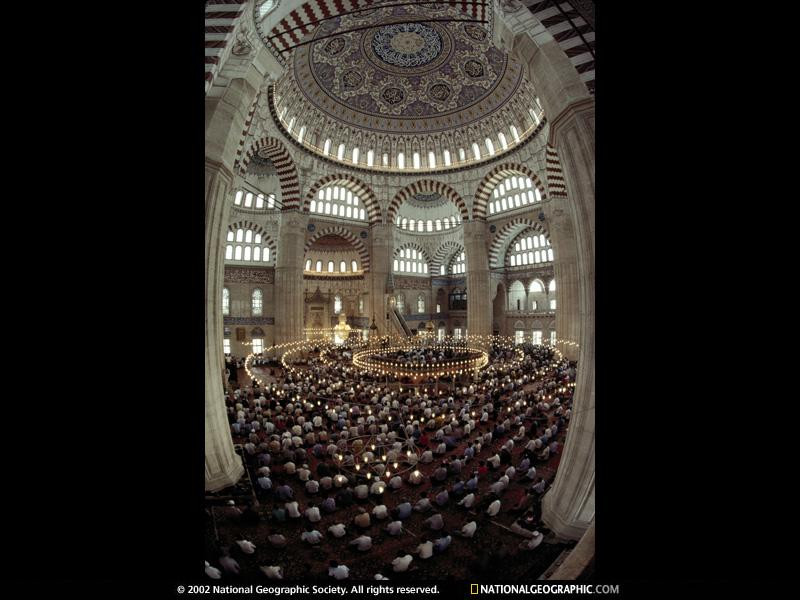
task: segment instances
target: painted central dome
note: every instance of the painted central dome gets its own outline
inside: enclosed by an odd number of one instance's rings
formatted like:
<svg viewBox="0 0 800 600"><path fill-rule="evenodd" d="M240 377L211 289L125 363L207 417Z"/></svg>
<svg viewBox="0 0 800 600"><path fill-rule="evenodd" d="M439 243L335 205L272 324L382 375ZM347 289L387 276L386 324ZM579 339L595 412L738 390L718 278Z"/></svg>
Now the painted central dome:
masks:
<svg viewBox="0 0 800 600"><path fill-rule="evenodd" d="M439 160L436 166L443 166L442 149L448 147L452 162L472 160L471 143L481 143L503 131L510 147L522 141L539 123L528 116L528 108L535 106L532 87L524 76L521 64L493 45L487 26L470 20L460 9L443 4L388 6L338 16L321 22L292 52L291 66L275 86L275 107L279 117L295 137L324 154L333 155L342 142L347 146L347 157L338 160L350 160L350 144L373 150L379 158L387 152L386 144L376 139L374 147L369 138L393 136L388 153L395 156L404 145L409 158L418 145L425 161L433 148ZM460 133L462 139L434 140L442 135ZM323 150L328 137L334 150ZM457 157L463 147L470 158ZM506 143L497 142L497 148L506 148ZM363 151L357 162L366 160Z"/></svg>

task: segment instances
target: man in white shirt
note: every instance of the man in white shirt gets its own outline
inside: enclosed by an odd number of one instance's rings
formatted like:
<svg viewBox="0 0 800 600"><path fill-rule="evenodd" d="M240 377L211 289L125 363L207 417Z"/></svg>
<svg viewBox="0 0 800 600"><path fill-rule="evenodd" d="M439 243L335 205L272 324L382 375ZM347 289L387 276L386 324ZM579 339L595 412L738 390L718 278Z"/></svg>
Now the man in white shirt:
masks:
<svg viewBox="0 0 800 600"><path fill-rule="evenodd" d="M433 543L425 539L421 544L419 544L415 551L419 556L420 559L426 559L430 558L433 554Z"/></svg>
<svg viewBox="0 0 800 600"><path fill-rule="evenodd" d="M236 543L242 551L243 553L248 554L252 554L256 551L256 547L252 542L242 539L244 540L236 540Z"/></svg>
<svg viewBox="0 0 800 600"><path fill-rule="evenodd" d="M500 511L501 503L499 499L493 501L487 509L486 513L489 517L493 517L497 515Z"/></svg>
<svg viewBox="0 0 800 600"><path fill-rule="evenodd" d="M403 572L407 571L413 559L411 555L402 550L398 550L396 558L392 561L393 571L396 572Z"/></svg>
<svg viewBox="0 0 800 600"><path fill-rule="evenodd" d="M461 536L468 538L472 538L477 528L477 525L475 521L471 521L463 526L461 530Z"/></svg>
<svg viewBox="0 0 800 600"><path fill-rule="evenodd" d="M374 507L372 511L373 516L378 519L383 519L387 518L388 514L388 510L385 505L381 504Z"/></svg>
<svg viewBox="0 0 800 600"><path fill-rule="evenodd" d="M303 515L300 514L297 501L292 501L290 502L286 502L285 505L286 510L290 518L294 519L299 518Z"/></svg>
<svg viewBox="0 0 800 600"><path fill-rule="evenodd" d="M346 579L349 575L349 568L344 565L339 565L337 561L331 560L329 564L328 574L338 580Z"/></svg>
<svg viewBox="0 0 800 600"><path fill-rule="evenodd" d="M305 511L305 515L308 520L313 523L319 522L321 520L321 516L318 507L316 507L314 503L311 503Z"/></svg>
<svg viewBox="0 0 800 600"><path fill-rule="evenodd" d="M211 566L209 562L205 560L205 571L206 575L213 579L221 579L221 571L215 567Z"/></svg>
<svg viewBox="0 0 800 600"><path fill-rule="evenodd" d="M422 492L420 500L418 500L413 509L418 512L425 512L431 509L432 507L431 503L427 496L427 492Z"/></svg>
<svg viewBox="0 0 800 600"><path fill-rule="evenodd" d="M356 486L354 490L356 498L362 500L367 498L369 494L369 487L365 484L360 484Z"/></svg>
<svg viewBox="0 0 800 600"><path fill-rule="evenodd" d="M362 535L348 543L349 546L355 546L360 551L365 551L369 550L372 546L372 541L370 536Z"/></svg>
<svg viewBox="0 0 800 600"><path fill-rule="evenodd" d="M470 509L473 505L475 501L475 493L470 493L457 503L460 506L462 506L467 509Z"/></svg>
<svg viewBox="0 0 800 600"><path fill-rule="evenodd" d="M283 571L281 566L261 566L260 569L269 579L283 579Z"/></svg>
<svg viewBox="0 0 800 600"><path fill-rule="evenodd" d="M398 489L403 486L402 485L402 478L398 475L394 475L389 482L389 487L392 489Z"/></svg>
<svg viewBox="0 0 800 600"><path fill-rule="evenodd" d="M319 490L319 484L316 480L310 479L305 484L307 494L316 494Z"/></svg>
<svg viewBox="0 0 800 600"><path fill-rule="evenodd" d="M338 523L331 526L327 530L336 538L342 538L346 533L346 529L343 523Z"/></svg>
<svg viewBox="0 0 800 600"><path fill-rule="evenodd" d="M397 536L403 533L403 528L402 521L392 521L385 528L388 533L393 536Z"/></svg>
<svg viewBox="0 0 800 600"><path fill-rule="evenodd" d="M318 531L314 529L312 525L308 525L305 530L301 536L301 540L307 542L312 545L316 545L320 543L322 539L322 534Z"/></svg>

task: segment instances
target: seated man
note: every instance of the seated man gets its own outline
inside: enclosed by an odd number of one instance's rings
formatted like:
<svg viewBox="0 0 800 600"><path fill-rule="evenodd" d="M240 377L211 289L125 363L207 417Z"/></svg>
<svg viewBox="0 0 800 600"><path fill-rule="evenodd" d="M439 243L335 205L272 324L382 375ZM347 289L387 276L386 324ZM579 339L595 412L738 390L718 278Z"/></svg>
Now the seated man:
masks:
<svg viewBox="0 0 800 600"><path fill-rule="evenodd" d="M526 550L532 550L539 546L544 538L539 531L534 531L530 539L520 543L519 548Z"/></svg>
<svg viewBox="0 0 800 600"><path fill-rule="evenodd" d="M413 558L410 554L407 553L403 550L398 550L396 557L392 562L393 572L404 572L408 570Z"/></svg>
<svg viewBox="0 0 800 600"><path fill-rule="evenodd" d="M328 528L329 533L330 533L336 538L342 538L346 533L346 529L343 523L338 523L333 525Z"/></svg>
<svg viewBox="0 0 800 600"><path fill-rule="evenodd" d="M320 511L319 510L314 503L310 503L308 508L303 512L308 520L313 523L319 522L321 519Z"/></svg>
<svg viewBox="0 0 800 600"><path fill-rule="evenodd" d="M349 542L348 546L355 546L357 550L364 552L369 550L372 546L372 541L370 536L362 535Z"/></svg>
<svg viewBox="0 0 800 600"><path fill-rule="evenodd" d="M336 510L336 503L334 497L329 496L322 502L321 507L325 513L330 514Z"/></svg>
<svg viewBox="0 0 800 600"><path fill-rule="evenodd" d="M418 500L413 509L418 512L425 512L431 509L432 505L430 501L427 496L427 492L422 492L420 500Z"/></svg>
<svg viewBox="0 0 800 600"><path fill-rule="evenodd" d="M368 529L371 525L371 521L369 513L363 508L359 508L359 513L354 517L354 521L355 525L363 529Z"/></svg>
<svg viewBox="0 0 800 600"><path fill-rule="evenodd" d="M500 512L501 503L499 499L493 501L486 510L486 514L490 517L494 517Z"/></svg>
<svg viewBox="0 0 800 600"><path fill-rule="evenodd" d="M424 522L430 529L435 531L443 529L444 525L443 517L439 512L429 517Z"/></svg>
<svg viewBox="0 0 800 600"><path fill-rule="evenodd" d="M395 508L392 513L397 519L402 521L411 516L413 508L409 501L405 500Z"/></svg>
<svg viewBox="0 0 800 600"><path fill-rule="evenodd" d="M438 554L443 552L450 544L453 538L448 534L443 531L443 536L434 541L434 551Z"/></svg>
<svg viewBox="0 0 800 600"><path fill-rule="evenodd" d="M435 497L435 501L438 506L444 506L448 503L449 499L449 495L447 489L442 489Z"/></svg>
<svg viewBox="0 0 800 600"><path fill-rule="evenodd" d="M281 548L286 547L287 543L286 539L283 535L279 534L272 534L267 537L271 545L276 548Z"/></svg>
<svg viewBox="0 0 800 600"><path fill-rule="evenodd" d="M387 507L383 504L374 506L372 511L372 515L376 518L382 520L388 517L388 511Z"/></svg>
<svg viewBox="0 0 800 600"><path fill-rule="evenodd" d="M336 560L331 560L329 564L328 575L338 580L346 579L349 574L349 568L344 565L339 565Z"/></svg>
<svg viewBox="0 0 800 600"><path fill-rule="evenodd" d="M471 521L464 525L461 530L461 536L468 538L472 538L477 528L477 525L475 521Z"/></svg>
<svg viewBox="0 0 800 600"><path fill-rule="evenodd" d="M402 521L397 520L389 523L385 528L388 533L393 536L397 536L403 533L403 528Z"/></svg>
<svg viewBox="0 0 800 600"><path fill-rule="evenodd" d="M283 570L281 566L260 566L259 569L270 579L283 579Z"/></svg>
<svg viewBox="0 0 800 600"><path fill-rule="evenodd" d="M321 541L323 536L320 532L315 529L312 524L307 524L305 530L301 536L301 540L308 542L311 545L318 545Z"/></svg>
<svg viewBox="0 0 800 600"><path fill-rule="evenodd" d="M475 502L475 493L470 493L465 496L462 500L458 502L458 505L468 509L472 508Z"/></svg>
<svg viewBox="0 0 800 600"><path fill-rule="evenodd" d="M420 559L426 559L430 558L433 554L433 543L425 539L423 542L418 545L414 552L418 555Z"/></svg>

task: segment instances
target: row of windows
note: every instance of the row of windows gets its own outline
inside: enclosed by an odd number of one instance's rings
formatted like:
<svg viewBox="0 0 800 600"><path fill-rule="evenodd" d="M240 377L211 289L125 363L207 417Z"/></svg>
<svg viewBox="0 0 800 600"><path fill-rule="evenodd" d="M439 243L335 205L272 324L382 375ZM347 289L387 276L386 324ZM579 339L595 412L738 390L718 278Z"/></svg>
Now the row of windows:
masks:
<svg viewBox="0 0 800 600"><path fill-rule="evenodd" d="M305 265L305 271L308 272L323 272L323 261L317 259L315 266L315 270L312 271L312 260L307 258ZM328 261L327 266L327 273L335 273L335 265L334 261ZM339 264L339 272L343 273L347 272L347 263L343 259ZM358 262L355 260L351 260L350 267L352 272L358 272Z"/></svg>
<svg viewBox="0 0 800 600"><path fill-rule="evenodd" d="M274 194L269 194L265 195L260 193L256 194L240 190L235 193L234 204L237 206L242 206L246 208L251 208L262 209L267 208L271 209L275 208L275 200L276 198Z"/></svg>
<svg viewBox="0 0 800 600"><path fill-rule="evenodd" d="M462 220L460 215L452 215L446 219L426 220L428 221L402 218L398 215L395 220L396 225L401 229L413 232L429 232L447 230L460 224Z"/></svg>
<svg viewBox="0 0 800 600"><path fill-rule="evenodd" d="M407 169L405 152L398 152L393 161L388 152L377 157L375 151L370 149L363 156L359 147L352 147L349 151L345 143L340 143L335 152L336 158L341 161L346 160L355 164L364 164L368 167L376 166L376 158L380 159L380 166ZM486 137L481 145L477 140L471 144L470 160L478 160L486 156L494 156L497 151L495 144L491 138ZM438 166L436 154L429 150L426 157L419 152L413 152L410 157L410 163L409 168L418 169L425 168L434 168ZM512 139L515 144L520 142L520 135L516 126L510 125L508 129L510 137L503 131L497 132L497 138L502 150L508 149ZM448 166L458 162L466 162L468 159L466 150L461 146L457 152L457 160L451 153L449 149L443 149L442 155L443 165ZM298 123L296 117L291 117L286 129L291 133L296 132L297 140L302 143L307 131L307 127ZM327 156L333 156L334 151L332 142L329 138L324 141L322 148L322 153ZM528 109L535 127L540 121L540 116L532 109ZM282 121L288 109L288 105L282 109L280 117ZM427 157L427 163L423 166L422 159Z"/></svg>
<svg viewBox="0 0 800 600"><path fill-rule="evenodd" d="M524 252L510 256L510 266L519 266L533 264L538 264L544 262L553 262L553 250L551 248L546 250L540 250Z"/></svg>
<svg viewBox="0 0 800 600"><path fill-rule="evenodd" d="M423 294L419 294L417 298L417 313L425 313L425 298ZM401 294L396 296L396 308L402 313L404 309L404 303L405 299L404 295ZM436 307L437 311L435 312L440 312L440 305L437 304Z"/></svg>
<svg viewBox="0 0 800 600"><path fill-rule="evenodd" d="M225 260L231 260L252 262L269 262L271 257L270 247L263 245L262 235L249 229L238 229L227 233L227 242L236 242L236 246L232 243L226 244L225 255Z"/></svg>
<svg viewBox="0 0 800 600"><path fill-rule="evenodd" d="M545 291L540 281L534 280L529 286L529 292L540 293ZM556 283L554 278L548 285L548 292L556 292Z"/></svg>
<svg viewBox="0 0 800 600"><path fill-rule="evenodd" d="M532 344L537 345L542 344L543 331L539 330L532 330L531 339ZM522 330L515 330L515 344L519 345L525 343L525 332ZM550 345L555 345L556 341L556 331L550 331L549 339L550 341Z"/></svg>
<svg viewBox="0 0 800 600"><path fill-rule="evenodd" d="M365 209L359 206L360 202L359 196L354 194L349 190L340 186L332 185L319 190L317 199L310 202L310 213L330 215L364 221L366 216Z"/></svg>
<svg viewBox="0 0 800 600"><path fill-rule="evenodd" d="M428 275L428 265L422 253L413 248L401 248L397 253L393 263L393 271L399 273L419 274Z"/></svg>
<svg viewBox="0 0 800 600"><path fill-rule="evenodd" d="M535 203L541 202L542 199L540 190L534 185L531 179L520 176L508 177L493 190L493 198L489 203L489 208L490 214L498 213Z"/></svg>

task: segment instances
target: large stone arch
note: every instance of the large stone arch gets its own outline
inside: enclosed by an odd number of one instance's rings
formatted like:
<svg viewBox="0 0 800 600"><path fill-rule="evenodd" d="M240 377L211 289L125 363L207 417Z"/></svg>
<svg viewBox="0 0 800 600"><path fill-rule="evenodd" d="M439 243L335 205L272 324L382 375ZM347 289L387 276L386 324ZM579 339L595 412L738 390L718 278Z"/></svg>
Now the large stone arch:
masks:
<svg viewBox="0 0 800 600"><path fill-rule="evenodd" d="M516 217L503 225L496 233L491 243L489 253L489 260L490 268L502 268L505 264L505 256L508 245L515 236L528 229L532 229L538 233L544 235L550 242L550 235L548 231L540 222L524 217Z"/></svg>
<svg viewBox="0 0 800 600"><path fill-rule="evenodd" d="M469 221L468 211L465 202L458 193L449 185L445 183L427 179L411 183L399 191L390 202L387 214L387 222L392 223L400 207L406 200L416 194L423 194L438 193L451 201L459 211L463 222Z"/></svg>
<svg viewBox="0 0 800 600"><path fill-rule="evenodd" d="M306 240L304 248L304 254L308 252L312 244L318 239L327 235L335 235L341 237L351 243L357 252L362 266L362 270L366 273L370 271L370 254L368 250L361 239L348 229L341 226L329 226L316 231Z"/></svg>
<svg viewBox="0 0 800 600"><path fill-rule="evenodd" d="M509 176L522 174L531 179L541 194L543 200L547 198L545 185L541 181L539 177L528 167L519 163L503 163L495 167L488 172L481 181L478 186L475 193L473 207L473 219L479 220L486 219L487 205L492 191L502 180Z"/></svg>
<svg viewBox="0 0 800 600"><path fill-rule="evenodd" d="M238 163L238 168L241 175L245 174L250 161L255 154L263 158L271 160L278 175L280 183L283 203L282 210L291 210L300 208L300 198L299 181L295 164L291 156L281 141L271 137L262 137L254 142L244 154L242 160Z"/></svg>
<svg viewBox="0 0 800 600"><path fill-rule="evenodd" d="M302 208L303 212L309 212L309 208L311 200L315 199L317 192L326 185L338 183L353 193L358 195L363 202L367 212L368 222L371 225L381 223L381 209L375 194L369 186L358 178L348 174L332 174L321 178L311 186L304 198Z"/></svg>

